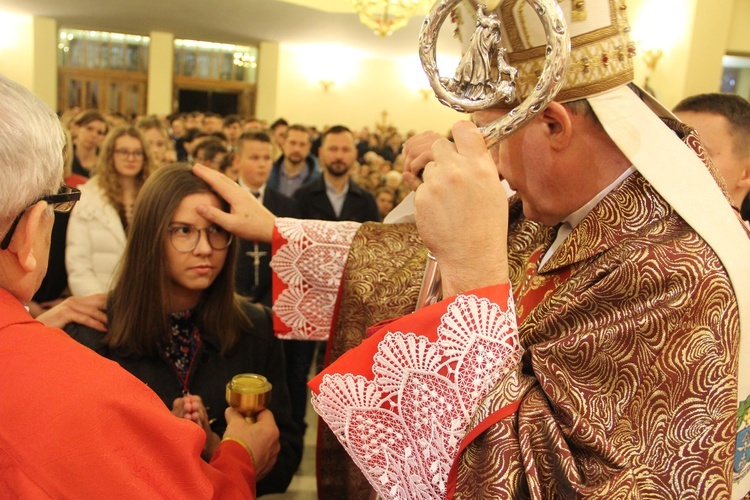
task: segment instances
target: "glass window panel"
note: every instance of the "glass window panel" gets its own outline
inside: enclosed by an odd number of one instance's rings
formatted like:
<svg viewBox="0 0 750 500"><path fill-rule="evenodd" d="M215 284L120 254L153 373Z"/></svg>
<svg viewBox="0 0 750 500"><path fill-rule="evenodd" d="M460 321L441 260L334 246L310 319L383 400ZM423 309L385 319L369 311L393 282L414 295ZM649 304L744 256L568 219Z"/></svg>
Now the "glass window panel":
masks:
<svg viewBox="0 0 750 500"><path fill-rule="evenodd" d="M100 46L101 63L101 67L104 69L111 67L109 59L109 54L110 44L107 42L102 42Z"/></svg>
<svg viewBox="0 0 750 500"><path fill-rule="evenodd" d="M175 75L180 75L183 73L181 73L183 61L182 62L183 52L180 50L176 51L175 52L174 57L174 61L173 70Z"/></svg>
<svg viewBox="0 0 750 500"><path fill-rule="evenodd" d="M62 28L59 33L58 46L60 56L59 61L60 66L112 69L139 72L147 71L148 58L147 54L150 37L125 34L79 30L67 28Z"/></svg>
<svg viewBox="0 0 750 500"><path fill-rule="evenodd" d="M126 61L126 66L127 70L132 71L139 71L139 60L140 46L132 44L128 44L126 51L127 56Z"/></svg>
<svg viewBox="0 0 750 500"><path fill-rule="evenodd" d="M86 42L85 52L86 50L86 67L93 69L100 67L100 48L99 44L94 41L90 40Z"/></svg>
<svg viewBox="0 0 750 500"><path fill-rule="evenodd" d="M209 54L203 52L197 53L196 62L196 67L195 72L193 76L200 78L209 78L211 73L211 62Z"/></svg>
<svg viewBox="0 0 750 500"><path fill-rule="evenodd" d="M723 72L721 84L721 92L730 93L734 93L750 100L750 57L744 55L727 55L723 57Z"/></svg>
<svg viewBox="0 0 750 500"><path fill-rule="evenodd" d="M176 39L174 43L176 60L180 60L177 54L182 54L182 67L176 70L177 74L202 78L208 78L229 81L227 80L242 81L248 83L256 83L257 69L258 46L241 46L229 44L220 44L200 41ZM190 68L186 61L188 53L194 53L196 59L195 68Z"/></svg>
<svg viewBox="0 0 750 500"><path fill-rule="evenodd" d="M234 54L230 53L224 53L221 57L221 80L229 80L233 79L233 71L234 63L233 65L234 58Z"/></svg>
<svg viewBox="0 0 750 500"><path fill-rule="evenodd" d="M136 115L140 113L139 106L139 91L138 84L131 84L127 86L126 102L125 111L126 115L131 116Z"/></svg>
<svg viewBox="0 0 750 500"><path fill-rule="evenodd" d="M99 83L96 81L91 81L86 83L87 89L87 98L86 107L88 108L99 109Z"/></svg>
<svg viewBox="0 0 750 500"><path fill-rule="evenodd" d="M184 55L184 61L183 72L182 74L186 76L194 76L196 71L196 54L193 52L186 52Z"/></svg>
<svg viewBox="0 0 750 500"><path fill-rule="evenodd" d="M111 69L119 70L123 69L123 46L119 43L113 43L110 52L110 62L109 64Z"/></svg>
<svg viewBox="0 0 750 500"><path fill-rule="evenodd" d="M109 109L115 111L119 111L121 106L122 94L122 84L118 83L109 83Z"/></svg>
<svg viewBox="0 0 750 500"><path fill-rule="evenodd" d="M68 87L68 107L71 108L77 106L81 107L82 101L81 97L82 91L82 85L80 81L70 79Z"/></svg>

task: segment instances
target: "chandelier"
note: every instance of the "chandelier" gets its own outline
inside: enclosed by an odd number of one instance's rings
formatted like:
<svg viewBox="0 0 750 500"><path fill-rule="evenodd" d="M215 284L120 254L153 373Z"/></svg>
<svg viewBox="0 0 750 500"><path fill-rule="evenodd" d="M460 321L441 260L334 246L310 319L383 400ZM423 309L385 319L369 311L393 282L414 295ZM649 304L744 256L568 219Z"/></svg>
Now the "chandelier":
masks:
<svg viewBox="0 0 750 500"><path fill-rule="evenodd" d="M407 24L409 18L414 15L425 11L429 8L430 0L351 0L354 8L358 14L361 22L373 30L375 34L384 37L391 35L394 31L403 27Z"/></svg>

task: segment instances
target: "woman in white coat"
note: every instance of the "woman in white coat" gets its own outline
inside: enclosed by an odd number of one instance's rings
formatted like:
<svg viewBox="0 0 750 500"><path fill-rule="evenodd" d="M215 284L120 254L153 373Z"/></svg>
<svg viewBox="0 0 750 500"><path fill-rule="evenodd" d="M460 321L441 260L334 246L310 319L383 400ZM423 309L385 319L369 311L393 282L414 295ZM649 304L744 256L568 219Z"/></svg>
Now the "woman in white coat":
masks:
<svg viewBox="0 0 750 500"><path fill-rule="evenodd" d="M95 175L81 187L81 199L71 214L67 231L65 260L71 294L81 296L109 291L112 277L125 248L127 228L132 217L133 204L142 185L151 172L153 164L151 152L142 133L134 127L127 126L113 129L105 139L95 169Z"/></svg>

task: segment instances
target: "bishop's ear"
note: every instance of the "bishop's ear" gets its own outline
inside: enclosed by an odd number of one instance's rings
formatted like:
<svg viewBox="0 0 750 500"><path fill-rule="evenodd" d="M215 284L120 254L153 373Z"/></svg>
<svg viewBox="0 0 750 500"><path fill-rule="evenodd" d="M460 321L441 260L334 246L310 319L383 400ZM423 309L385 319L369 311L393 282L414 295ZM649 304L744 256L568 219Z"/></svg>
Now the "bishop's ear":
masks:
<svg viewBox="0 0 750 500"><path fill-rule="evenodd" d="M570 143L573 131L573 121L571 117L571 112L563 105L553 100L541 114L542 123L545 125L545 132L552 148L558 150L566 148Z"/></svg>
<svg viewBox="0 0 750 500"><path fill-rule="evenodd" d="M747 155L744 159L741 164L743 168L742 173L738 182L738 185L743 188L750 189L750 155Z"/></svg>
<svg viewBox="0 0 750 500"><path fill-rule="evenodd" d="M40 201L27 210L19 222L12 239L9 248L10 251L17 255L20 266L28 273L34 271L38 264L37 259L39 256L35 254L35 244L36 238L45 238L39 231L47 206L46 202Z"/></svg>

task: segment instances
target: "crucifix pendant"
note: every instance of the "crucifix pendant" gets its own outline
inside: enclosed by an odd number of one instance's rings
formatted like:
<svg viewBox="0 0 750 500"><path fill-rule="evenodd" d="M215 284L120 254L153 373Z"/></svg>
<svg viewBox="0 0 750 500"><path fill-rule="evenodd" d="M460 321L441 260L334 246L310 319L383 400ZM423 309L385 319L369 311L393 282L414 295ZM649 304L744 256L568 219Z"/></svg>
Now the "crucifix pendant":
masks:
<svg viewBox="0 0 750 500"><path fill-rule="evenodd" d="M259 285L259 280L260 261L261 257L267 255L267 252L262 252L259 250L259 246L257 242L254 242L253 252L246 252L246 256L253 258L254 274L254 287L257 289Z"/></svg>

